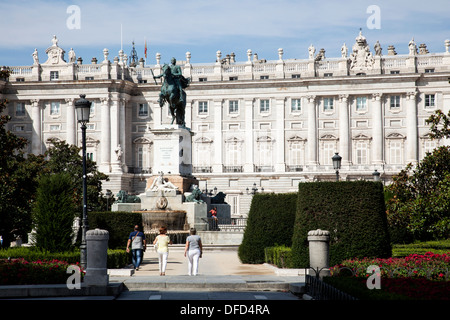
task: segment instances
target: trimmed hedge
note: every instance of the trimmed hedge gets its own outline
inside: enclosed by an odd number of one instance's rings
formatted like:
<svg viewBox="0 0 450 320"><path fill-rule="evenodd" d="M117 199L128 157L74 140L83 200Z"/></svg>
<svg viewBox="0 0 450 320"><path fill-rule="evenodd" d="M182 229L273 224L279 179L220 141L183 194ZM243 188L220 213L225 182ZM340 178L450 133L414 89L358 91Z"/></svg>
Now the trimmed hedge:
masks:
<svg viewBox="0 0 450 320"><path fill-rule="evenodd" d="M292 268L292 250L290 247L282 246L278 246L274 247L269 247L265 248L265 262L276 266L279 268Z"/></svg>
<svg viewBox="0 0 450 320"><path fill-rule="evenodd" d="M243 239L238 251L238 255L242 263L250 263L255 264L264 263L265 259L264 248L279 245L291 246L292 242L293 226L295 218L297 195L296 193L276 194L255 194L253 197L248 217L247 225L244 234Z"/></svg>
<svg viewBox="0 0 450 320"><path fill-rule="evenodd" d="M385 258L390 257L392 251L388 229L383 190L383 186L380 182L364 181L344 181L340 182L324 182L300 183L299 188L296 217L292 242L292 257L294 268L309 267L309 245L307 239L308 231L318 229L327 230L331 232L330 247L330 266L335 265L346 259L370 257Z"/></svg>
<svg viewBox="0 0 450 320"><path fill-rule="evenodd" d="M107 230L109 234L108 248L113 249L122 249L126 248L126 245L129 235L133 230L135 225L139 225L142 229L142 213L122 212L112 212L89 212L88 219L89 229L93 229L97 228Z"/></svg>

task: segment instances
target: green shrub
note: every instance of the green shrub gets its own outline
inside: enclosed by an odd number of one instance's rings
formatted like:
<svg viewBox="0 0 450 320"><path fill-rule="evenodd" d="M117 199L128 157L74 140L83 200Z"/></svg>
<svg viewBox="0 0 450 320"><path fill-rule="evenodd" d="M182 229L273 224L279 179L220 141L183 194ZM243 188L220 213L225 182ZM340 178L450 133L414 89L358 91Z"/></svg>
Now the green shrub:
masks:
<svg viewBox="0 0 450 320"><path fill-rule="evenodd" d="M264 248L279 245L291 246L295 213L297 193L287 193L285 194L255 194L252 200L247 223L242 242L239 248L238 253L240 260L244 263L255 263L253 264L263 263L265 259Z"/></svg>
<svg viewBox="0 0 450 320"><path fill-rule="evenodd" d="M73 222L76 215L74 201L73 202L74 192L71 177L65 173L59 173L39 178L39 184L35 204L33 208L33 222L36 233L35 236L36 246L41 249L55 252L69 250L73 245L72 241L73 233Z"/></svg>
<svg viewBox="0 0 450 320"><path fill-rule="evenodd" d="M121 249L126 248L126 245L129 235L133 230L135 225L142 226L142 217L141 213L125 212L89 212L88 219L89 229L93 229L97 228L107 230L109 233L108 247L111 249Z"/></svg>
<svg viewBox="0 0 450 320"><path fill-rule="evenodd" d="M276 266L280 268L292 268L292 251L290 247L282 246L277 246L273 247L269 247L265 248L265 262Z"/></svg>
<svg viewBox="0 0 450 320"><path fill-rule="evenodd" d="M352 258L375 257L385 258L391 256L391 247L387 224L383 187L381 183L368 181L356 181L352 182L324 182L300 183L299 188L296 217L292 242L292 254L293 264L295 268L309 267L309 245L307 239L308 231L319 229L330 231L330 265L335 265L346 259Z"/></svg>

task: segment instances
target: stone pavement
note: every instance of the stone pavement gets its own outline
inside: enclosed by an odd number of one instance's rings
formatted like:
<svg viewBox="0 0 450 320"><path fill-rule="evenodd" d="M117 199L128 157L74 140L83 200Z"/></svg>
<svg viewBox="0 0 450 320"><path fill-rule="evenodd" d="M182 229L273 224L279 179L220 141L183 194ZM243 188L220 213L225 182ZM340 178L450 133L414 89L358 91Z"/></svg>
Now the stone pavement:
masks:
<svg viewBox="0 0 450 320"><path fill-rule="evenodd" d="M220 248L211 248L205 247L202 257L199 262L199 276L188 276L188 264L187 259L184 255L184 246L172 246L169 250L168 262L165 276L159 276L158 257L153 248L149 248L144 255L144 260L139 270L131 276L118 276L110 275L110 283L122 282L126 290L116 299L133 299L145 297L145 299L182 299L218 300L218 297L242 300L267 299L300 299L290 292L301 293L305 278L301 276L278 276L274 268L266 264L254 265L241 263L238 257L237 250L220 250ZM137 291L146 291L145 295ZM258 292L265 292L268 294L258 294Z"/></svg>
<svg viewBox="0 0 450 320"><path fill-rule="evenodd" d="M202 258L199 263L199 276L187 276L188 261L184 254L184 245L179 245L170 246L167 268L165 276L159 276L158 259L157 254L151 246L145 253L143 262L139 271L135 271L131 268L109 270L109 284L107 292L102 288L88 287L77 290L69 290L66 285L0 286L0 296L4 299L65 300L188 300L298 300L302 295L304 287L304 276L296 274L293 276L279 273L283 269L278 269L266 264L242 264L238 258L237 247L205 246Z"/></svg>

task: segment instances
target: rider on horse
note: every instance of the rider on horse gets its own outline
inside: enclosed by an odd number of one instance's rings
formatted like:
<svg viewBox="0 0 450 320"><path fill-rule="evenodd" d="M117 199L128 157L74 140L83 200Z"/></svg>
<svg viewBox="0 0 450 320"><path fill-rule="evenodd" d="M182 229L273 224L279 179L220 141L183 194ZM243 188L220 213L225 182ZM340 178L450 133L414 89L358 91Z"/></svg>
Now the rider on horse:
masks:
<svg viewBox="0 0 450 320"><path fill-rule="evenodd" d="M154 77L154 79L164 77L164 82L162 86L158 102L162 108L166 100L169 104L170 109L173 118L172 123L174 122L176 115L177 124L184 125L184 111L186 103L185 100L185 93L183 89L189 86L190 78L185 78L182 74L181 68L176 65L176 59L172 57L171 61L171 65L165 64L162 69L162 74Z"/></svg>

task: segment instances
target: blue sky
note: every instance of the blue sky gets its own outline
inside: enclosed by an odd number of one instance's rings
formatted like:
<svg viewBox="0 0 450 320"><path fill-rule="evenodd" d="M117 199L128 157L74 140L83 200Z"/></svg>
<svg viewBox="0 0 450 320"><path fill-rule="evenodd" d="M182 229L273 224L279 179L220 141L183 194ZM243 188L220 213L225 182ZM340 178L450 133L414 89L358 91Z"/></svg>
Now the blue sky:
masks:
<svg viewBox="0 0 450 320"><path fill-rule="evenodd" d="M236 54L237 61L245 61L247 49L251 49L261 59L273 60L278 59L278 48L283 48L285 59L307 59L309 45L313 44L317 49L325 48L327 57L340 57L340 47L345 43L350 50L361 27L371 49L378 39L383 49L383 54L387 54L387 45L394 45L398 54L407 54L409 41L414 37L417 44L426 43L430 52L445 52L444 41L450 38L450 0L431 0L427 1L407 0L376 1L356 0L337 1L325 0L318 1L288 0L184 0L110 1L84 0L55 1L47 0L24 1L0 0L0 11L2 15L0 22L0 65L15 66L31 65L33 61L31 54L37 47L41 63L46 61L45 50L50 46L53 34L58 37L60 46L67 52L72 48L88 64L93 57L103 61L103 48L108 48L110 60L117 56L123 42L124 53L131 54L131 42L135 41L139 57L144 57L144 41L147 40L148 52L147 64L154 64L156 51L162 54L162 62L169 62L172 56L184 61L186 51L191 52L191 63L215 62L216 50L221 50L223 56L232 52ZM71 4L80 8L79 23L76 28L68 28L67 21L74 23L72 11L66 12ZM373 28L370 24L374 11L367 11L372 4L379 7L379 28Z"/></svg>

